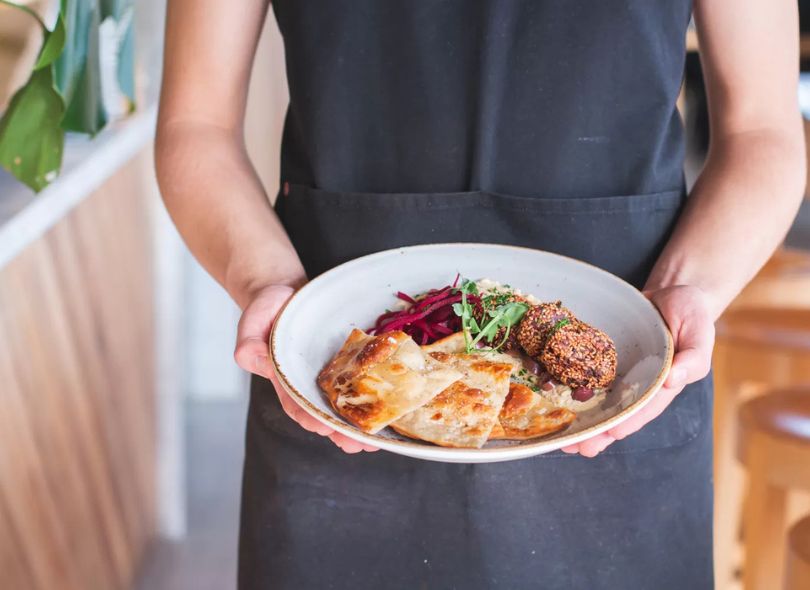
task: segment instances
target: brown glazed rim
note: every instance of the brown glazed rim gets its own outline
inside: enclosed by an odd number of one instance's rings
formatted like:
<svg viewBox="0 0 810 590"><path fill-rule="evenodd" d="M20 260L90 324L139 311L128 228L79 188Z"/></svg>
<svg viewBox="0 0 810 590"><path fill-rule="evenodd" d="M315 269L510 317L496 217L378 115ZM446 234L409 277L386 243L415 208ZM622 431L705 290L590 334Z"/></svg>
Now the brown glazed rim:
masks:
<svg viewBox="0 0 810 590"><path fill-rule="evenodd" d="M271 358L279 380L289 395L313 417L343 433L371 445L381 444L410 449L438 452L437 459L442 455L491 454L512 454L508 452L519 449L523 451L547 447L552 442L557 449L583 440L619 424L645 406L662 386L671 367L674 354L674 342L666 322L654 304L644 297L647 302L661 318L666 336L667 346L665 363L654 381L637 400L615 415L584 430L555 437L544 438L538 442L486 448L453 448L388 438L364 432L347 422L335 418L316 407L293 386L277 362L275 352L277 348L276 327L291 301L305 289L316 288L319 281L324 277L338 271L345 271L346 267L372 258L384 256L399 252L450 246L491 247L538 252L563 259L576 264L589 267L638 292L632 285L609 272L586 262L555 253L525 247L496 244L459 242L455 243L438 243L395 248L374 253L348 261L323 273L297 290L282 306L271 329L270 342Z"/></svg>

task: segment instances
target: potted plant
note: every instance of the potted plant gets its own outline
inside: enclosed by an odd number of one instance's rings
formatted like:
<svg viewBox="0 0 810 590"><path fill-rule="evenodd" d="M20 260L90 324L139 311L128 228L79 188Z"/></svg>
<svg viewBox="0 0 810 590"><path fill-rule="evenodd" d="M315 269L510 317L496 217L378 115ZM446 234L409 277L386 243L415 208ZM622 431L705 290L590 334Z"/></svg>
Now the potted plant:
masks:
<svg viewBox="0 0 810 590"><path fill-rule="evenodd" d="M38 11L47 8L36 3L0 0L0 8L23 14L41 30L41 43L27 80L12 96L0 118L0 165L35 191L41 190L57 176L61 166L65 132L76 132L94 136L107 124L109 117L102 99L100 45L100 25L109 19L114 28L117 85L127 98L129 111L134 109L134 45L132 21L133 0L60 0L54 25L48 28Z"/></svg>

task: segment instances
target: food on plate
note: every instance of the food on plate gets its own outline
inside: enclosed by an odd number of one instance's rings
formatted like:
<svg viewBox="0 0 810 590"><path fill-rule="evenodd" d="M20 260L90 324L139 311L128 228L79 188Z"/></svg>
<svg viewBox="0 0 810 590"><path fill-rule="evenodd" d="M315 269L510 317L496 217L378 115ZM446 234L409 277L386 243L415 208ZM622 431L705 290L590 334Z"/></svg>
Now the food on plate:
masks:
<svg viewBox="0 0 810 590"><path fill-rule="evenodd" d="M497 420L510 386L510 377L513 367L511 363L496 362L478 354L458 354L443 352L430 352L429 356L446 365L451 366L463 374L461 378L424 405L390 424L393 429L404 435L434 443L441 446L479 448L486 442Z"/></svg>
<svg viewBox="0 0 810 590"><path fill-rule="evenodd" d="M506 439L517 440L524 440L548 435L565 429L575 420L576 414L569 409L558 407L548 401L525 385L513 382L499 414L498 421L489 436L490 440Z"/></svg>
<svg viewBox="0 0 810 590"><path fill-rule="evenodd" d="M389 310L378 317L373 328L369 330L369 334L376 335L396 330L400 330L411 336L418 343L424 345L443 337L461 330L461 318L454 313L453 306L462 300L462 296L455 287L459 278L457 275L455 283L438 289L432 289L416 297L412 297L400 291L395 295L401 301L409 304L407 308L396 310Z"/></svg>
<svg viewBox="0 0 810 590"><path fill-rule="evenodd" d="M524 351L530 356L538 360L548 338L554 331L569 321L574 317L570 310L563 307L561 301L551 303L543 303L533 306L527 311L516 332L517 340Z"/></svg>
<svg viewBox="0 0 810 590"><path fill-rule="evenodd" d="M460 372L435 360L423 352L410 336L400 330L373 337L355 328L340 350L321 372L317 379L318 384L326 393L331 404L337 413L367 433L375 433L402 416L423 405L464 375Z"/></svg>
<svg viewBox="0 0 810 590"><path fill-rule="evenodd" d="M483 285L470 280L464 280L458 289L461 294L461 301L453 305L454 312L461 318L461 331L465 339L465 350L468 354L477 349L486 348L497 351L513 349L511 335L530 306L530 302L517 291L506 285L502 285L489 281Z"/></svg>
<svg viewBox="0 0 810 590"><path fill-rule="evenodd" d="M573 423L578 412L585 411L600 403L616 376L617 360L616 348L608 335L580 320L559 301L545 302L511 287L486 279L475 281L457 278L452 284L413 295L397 292L397 305L380 315L368 334L355 328L341 349L317 377L335 411L360 429L373 434L388 426L403 435L442 446L472 448L481 448L489 440L526 440L561 432Z"/></svg>
<svg viewBox="0 0 810 590"><path fill-rule="evenodd" d="M617 364L617 353L612 341L604 332L575 319L569 323L561 327L548 337L539 359L548 372L556 379L573 388L598 388L607 386L615 379Z"/></svg>
<svg viewBox="0 0 810 590"><path fill-rule="evenodd" d="M523 311L522 316L532 307L530 301L524 296L508 290L496 290L492 292L484 292L479 301L474 305L473 316L479 326L485 326L492 310L504 305L517 303L522 306L515 308ZM500 350L506 352L520 349L518 340L518 330L510 325L499 325L490 341L497 343L502 343ZM517 320L522 323L522 318Z"/></svg>
<svg viewBox="0 0 810 590"><path fill-rule="evenodd" d="M459 331L434 342L433 343L421 346L422 350L428 353L436 352L453 353L463 353L465 350L465 339L463 334Z"/></svg>

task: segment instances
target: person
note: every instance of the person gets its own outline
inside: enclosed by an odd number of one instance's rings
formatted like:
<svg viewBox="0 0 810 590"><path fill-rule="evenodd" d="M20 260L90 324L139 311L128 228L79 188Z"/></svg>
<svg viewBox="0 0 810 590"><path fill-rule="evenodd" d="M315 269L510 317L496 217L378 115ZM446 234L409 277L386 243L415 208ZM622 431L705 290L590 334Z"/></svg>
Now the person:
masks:
<svg viewBox="0 0 810 590"><path fill-rule="evenodd" d="M234 358L254 375L246 435L238 582L241 590L300 588L610 588L712 588L712 459L710 362L714 321L783 239L800 202L804 181L804 150L796 96L798 54L796 2L695 0L694 9L710 101L712 140L704 169L688 197L683 176L684 140L676 102L684 70L684 40L693 2L634 0L275 0L273 7L284 41L290 99L282 141L281 187L273 208L250 163L242 140L245 103L252 60L268 6L266 0L242 0L238 8L212 0L170 0L156 154L158 177L167 208L191 250L243 310ZM415 460L365 447L310 419L280 389L268 357L268 331L283 302L305 281L342 262L376 251L413 244L474 241L518 245L557 252L596 264L642 288L668 321L677 349L664 389L629 421L571 448L525 460L490 464L448 464Z"/></svg>

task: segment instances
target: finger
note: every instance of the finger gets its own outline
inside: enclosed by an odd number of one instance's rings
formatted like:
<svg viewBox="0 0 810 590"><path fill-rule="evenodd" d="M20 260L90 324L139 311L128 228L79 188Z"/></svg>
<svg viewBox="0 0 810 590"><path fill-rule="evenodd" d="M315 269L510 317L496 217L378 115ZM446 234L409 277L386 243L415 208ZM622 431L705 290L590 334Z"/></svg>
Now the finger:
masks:
<svg viewBox="0 0 810 590"><path fill-rule="evenodd" d="M328 436L335 432L332 428L326 425L309 415L302 409L298 407L293 418L301 427L310 432L323 436Z"/></svg>
<svg viewBox="0 0 810 590"><path fill-rule="evenodd" d="M579 444L575 444L573 445L569 445L561 448L560 450L568 454L578 454L579 452Z"/></svg>
<svg viewBox="0 0 810 590"><path fill-rule="evenodd" d="M706 376L710 370L711 356L711 348L705 348L701 345L697 347L682 348L678 351L673 359L672 367L665 383L668 388L675 389L681 389L688 384L699 380Z"/></svg>
<svg viewBox="0 0 810 590"><path fill-rule="evenodd" d="M379 449L369 446L349 438L336 432L328 436L330 440L345 452L350 454L354 454L365 451L373 452Z"/></svg>
<svg viewBox="0 0 810 590"><path fill-rule="evenodd" d="M381 450L376 447L362 443L337 432L336 432L328 437L343 450L353 453L363 451L370 453Z"/></svg>
<svg viewBox="0 0 810 590"><path fill-rule="evenodd" d="M281 387L274 378L273 381L280 402L286 414L303 428L309 431L323 436L327 436L333 433L334 429L324 424L310 415L293 400Z"/></svg>
<svg viewBox="0 0 810 590"><path fill-rule="evenodd" d="M350 453L354 453L362 451L371 452L379 450L378 448L358 442L334 431L332 428L324 424L309 414L295 402L289 394L284 390L273 373L271 380L275 386L278 397L282 407L289 417L303 428L311 432L328 437L343 450Z"/></svg>
<svg viewBox="0 0 810 590"><path fill-rule="evenodd" d="M681 388L688 384L699 380L706 376L710 370L712 353L714 342L714 325L704 309L693 309L680 321L675 336L676 353L666 382L666 386L673 389Z"/></svg>
<svg viewBox="0 0 810 590"><path fill-rule="evenodd" d="M269 377L270 364L268 360L269 355L268 340L273 321L284 302L292 292L292 288L279 286L272 291L256 299L244 310L237 327L237 343L234 353L234 357L238 365L245 370L262 376Z"/></svg>
<svg viewBox="0 0 810 590"><path fill-rule="evenodd" d="M263 339L255 337L244 337L238 337L237 345L234 354L234 359L240 368L251 373L268 378L270 374L270 366L268 345Z"/></svg>
<svg viewBox="0 0 810 590"><path fill-rule="evenodd" d="M603 433L585 440L579 444L579 453L583 456L590 458L595 457L615 440L609 434Z"/></svg>

